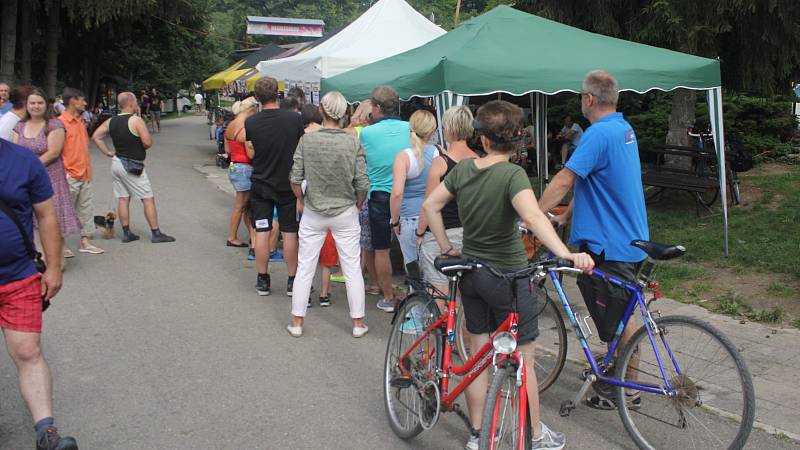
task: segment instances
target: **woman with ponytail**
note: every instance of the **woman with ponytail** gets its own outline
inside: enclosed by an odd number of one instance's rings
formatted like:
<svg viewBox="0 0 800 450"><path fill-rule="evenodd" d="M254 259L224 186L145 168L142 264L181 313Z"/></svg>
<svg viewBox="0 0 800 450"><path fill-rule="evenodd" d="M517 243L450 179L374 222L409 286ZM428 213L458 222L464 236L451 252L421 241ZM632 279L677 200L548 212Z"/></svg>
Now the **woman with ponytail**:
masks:
<svg viewBox="0 0 800 450"><path fill-rule="evenodd" d="M323 120L322 128L315 132L306 134L301 137L294 155L294 162L290 176L292 189L297 199L297 212L301 217L299 227L299 253L297 274L294 281L292 297L292 321L286 328L293 337L301 337L313 278L328 229L333 233L341 269L344 274L352 325L352 336L358 338L367 333L368 328L364 322L365 310L365 298L364 281L360 265L360 228L358 214L369 188L363 147L357 139L340 128L340 123L346 113L348 103L339 92L330 92L321 99L320 110ZM301 185L304 179L307 183L304 194Z"/></svg>
<svg viewBox="0 0 800 450"><path fill-rule="evenodd" d="M419 110L413 113L409 121L412 147L398 153L393 164L392 193L390 198L391 226L398 238L406 267L411 263L418 260L418 252L416 232L419 218L420 209L425 196L426 183L432 162L439 154L437 147L428 143L437 128L436 120L431 112L424 110Z"/></svg>

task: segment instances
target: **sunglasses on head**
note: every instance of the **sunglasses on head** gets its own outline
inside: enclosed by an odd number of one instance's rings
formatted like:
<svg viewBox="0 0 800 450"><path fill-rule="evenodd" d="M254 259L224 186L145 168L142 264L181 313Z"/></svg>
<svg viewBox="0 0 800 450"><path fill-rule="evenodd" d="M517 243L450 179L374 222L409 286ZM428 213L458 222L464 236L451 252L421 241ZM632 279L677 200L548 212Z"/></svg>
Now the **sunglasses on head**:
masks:
<svg viewBox="0 0 800 450"><path fill-rule="evenodd" d="M480 122L476 119L473 119L472 126L478 134L486 137L493 142L500 144L507 143L518 142L522 140L522 136L520 131L515 132L514 137L510 138L501 137L490 131Z"/></svg>

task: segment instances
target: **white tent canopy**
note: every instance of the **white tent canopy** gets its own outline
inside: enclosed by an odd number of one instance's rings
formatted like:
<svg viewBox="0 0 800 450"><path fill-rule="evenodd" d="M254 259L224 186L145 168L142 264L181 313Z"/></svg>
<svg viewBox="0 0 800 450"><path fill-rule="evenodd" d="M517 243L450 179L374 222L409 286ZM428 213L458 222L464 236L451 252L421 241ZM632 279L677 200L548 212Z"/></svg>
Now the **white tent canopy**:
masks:
<svg viewBox="0 0 800 450"><path fill-rule="evenodd" d="M309 82L319 82L321 78L330 77L347 71L406 51L420 46L444 34L444 30L434 24L415 10L403 0L380 0L357 19L330 39L302 54L287 58L260 62L257 67L262 76L268 76L281 80L295 80Z"/></svg>

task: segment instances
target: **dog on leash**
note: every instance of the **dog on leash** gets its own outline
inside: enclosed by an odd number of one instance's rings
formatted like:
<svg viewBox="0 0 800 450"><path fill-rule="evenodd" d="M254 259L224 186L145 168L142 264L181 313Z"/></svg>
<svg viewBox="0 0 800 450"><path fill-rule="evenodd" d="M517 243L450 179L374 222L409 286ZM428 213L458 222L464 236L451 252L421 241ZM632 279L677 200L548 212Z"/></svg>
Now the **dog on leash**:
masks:
<svg viewBox="0 0 800 450"><path fill-rule="evenodd" d="M115 212L113 210L109 210L105 216L94 216L95 225L102 229L102 235L104 239L113 239L115 235L114 227L116 216Z"/></svg>

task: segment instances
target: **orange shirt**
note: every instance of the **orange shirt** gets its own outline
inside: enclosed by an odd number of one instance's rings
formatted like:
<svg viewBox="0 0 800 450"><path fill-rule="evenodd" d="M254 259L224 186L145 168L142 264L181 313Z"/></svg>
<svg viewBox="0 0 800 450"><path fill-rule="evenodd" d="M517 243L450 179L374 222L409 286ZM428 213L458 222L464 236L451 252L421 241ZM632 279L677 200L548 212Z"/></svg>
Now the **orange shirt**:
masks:
<svg viewBox="0 0 800 450"><path fill-rule="evenodd" d="M80 116L76 117L65 110L59 117L65 127L66 135L62 153L63 163L67 173L71 177L80 181L91 181L92 177L92 166L88 151L89 141L89 137L84 122Z"/></svg>

